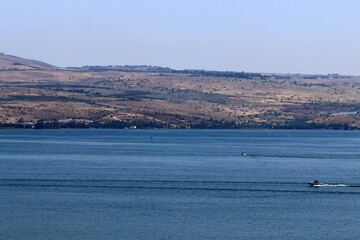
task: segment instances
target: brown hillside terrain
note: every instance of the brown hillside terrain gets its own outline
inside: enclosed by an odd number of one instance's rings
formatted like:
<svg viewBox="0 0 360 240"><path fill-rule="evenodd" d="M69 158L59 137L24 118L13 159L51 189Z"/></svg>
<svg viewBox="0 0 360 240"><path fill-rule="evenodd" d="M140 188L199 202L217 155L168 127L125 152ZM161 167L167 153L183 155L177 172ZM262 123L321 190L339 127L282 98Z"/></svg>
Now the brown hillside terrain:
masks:
<svg viewBox="0 0 360 240"><path fill-rule="evenodd" d="M62 122L74 120L80 122L98 121L102 122L117 121L130 121L136 119L149 120L169 124L173 127L188 127L201 121L233 121L237 124L257 124L270 126L290 125L296 122L326 124L347 124L351 126L360 126L360 120L357 116L331 115L335 113L356 111L360 110L360 78L334 75L326 76L259 74L241 77L234 75L215 76L206 72L196 74L186 71L143 70L120 68L80 69L56 68L50 65L36 61L23 59L7 55L0 55L0 122L5 123L34 122L40 119L55 120Z"/></svg>
<svg viewBox="0 0 360 240"><path fill-rule="evenodd" d="M20 69L18 70L25 69L38 69L49 68L53 68L55 67L51 65L46 63L34 60L26 59L2 53L0 53L0 70L3 69Z"/></svg>

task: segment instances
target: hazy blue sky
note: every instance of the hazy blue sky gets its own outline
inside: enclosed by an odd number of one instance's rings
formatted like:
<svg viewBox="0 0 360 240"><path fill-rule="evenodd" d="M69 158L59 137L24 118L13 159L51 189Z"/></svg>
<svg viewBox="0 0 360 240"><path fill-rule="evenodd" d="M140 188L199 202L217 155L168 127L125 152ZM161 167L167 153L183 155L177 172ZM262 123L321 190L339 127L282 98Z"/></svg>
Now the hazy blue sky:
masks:
<svg viewBox="0 0 360 240"><path fill-rule="evenodd" d="M17 0L0 0L1 7L0 22L0 52L44 61L59 66L108 65L140 64L166 66L178 69L188 68L258 72L323 73L360 74L360 0L354 0L176 0Z"/></svg>

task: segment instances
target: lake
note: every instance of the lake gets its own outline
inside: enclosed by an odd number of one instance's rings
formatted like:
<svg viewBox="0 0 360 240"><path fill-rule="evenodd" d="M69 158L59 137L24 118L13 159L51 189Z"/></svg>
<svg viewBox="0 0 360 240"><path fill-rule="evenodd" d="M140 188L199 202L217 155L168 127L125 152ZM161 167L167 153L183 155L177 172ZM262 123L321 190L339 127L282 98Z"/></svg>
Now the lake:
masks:
<svg viewBox="0 0 360 240"><path fill-rule="evenodd" d="M56 239L79 239L96 240L123 239L169 240L192 239L206 240L215 239L360 239L360 219L357 211L360 207L360 131L307 131L285 130L0 130L0 239L12 240L19 239L41 240ZM345 183L348 187L310 187L307 183L315 179L331 184Z"/></svg>

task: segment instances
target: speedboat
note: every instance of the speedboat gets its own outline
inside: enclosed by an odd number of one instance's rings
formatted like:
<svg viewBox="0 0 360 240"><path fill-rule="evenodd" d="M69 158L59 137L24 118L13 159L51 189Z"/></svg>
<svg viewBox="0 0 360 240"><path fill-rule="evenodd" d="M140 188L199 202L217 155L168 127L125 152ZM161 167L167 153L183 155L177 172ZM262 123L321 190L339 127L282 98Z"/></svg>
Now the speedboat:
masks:
<svg viewBox="0 0 360 240"><path fill-rule="evenodd" d="M315 181L308 183L311 185L309 186L316 187L348 187L348 185L342 184L328 184L322 183L318 180L313 180Z"/></svg>
<svg viewBox="0 0 360 240"><path fill-rule="evenodd" d="M310 186L316 187L321 186L327 185L322 183L318 180L314 180L313 182L309 182Z"/></svg>

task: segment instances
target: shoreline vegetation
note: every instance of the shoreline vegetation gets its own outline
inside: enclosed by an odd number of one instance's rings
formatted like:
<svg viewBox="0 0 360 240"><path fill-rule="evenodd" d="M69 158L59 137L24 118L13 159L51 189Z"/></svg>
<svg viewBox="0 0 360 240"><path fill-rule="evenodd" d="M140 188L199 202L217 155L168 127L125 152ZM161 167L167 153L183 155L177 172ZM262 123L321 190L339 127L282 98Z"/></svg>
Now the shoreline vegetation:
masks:
<svg viewBox="0 0 360 240"><path fill-rule="evenodd" d="M33 124L23 123L0 123L0 129L270 129L282 129L305 130L359 130L359 128L345 124L330 124L308 123L304 121L293 121L279 125L272 125L265 123L240 123L233 121L229 121L203 120L197 123L180 126L175 126L168 123L164 123L153 121L136 120L134 121L121 121L101 122L97 121L87 122L78 122L74 121L66 122L40 120Z"/></svg>

